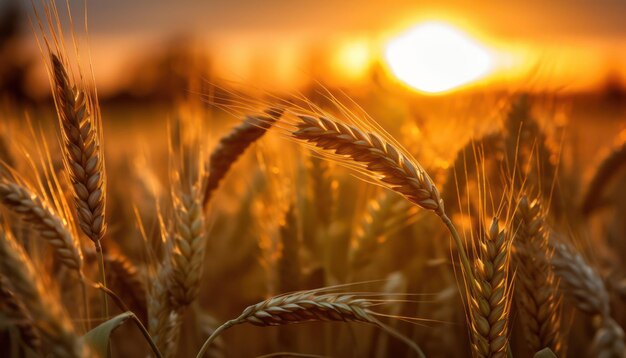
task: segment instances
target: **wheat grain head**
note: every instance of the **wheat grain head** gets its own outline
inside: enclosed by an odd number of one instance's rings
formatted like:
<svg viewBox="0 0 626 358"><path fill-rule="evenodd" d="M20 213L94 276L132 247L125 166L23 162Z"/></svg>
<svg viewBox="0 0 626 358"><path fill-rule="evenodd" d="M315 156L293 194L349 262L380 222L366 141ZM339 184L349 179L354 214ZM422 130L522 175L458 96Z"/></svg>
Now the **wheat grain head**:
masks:
<svg viewBox="0 0 626 358"><path fill-rule="evenodd" d="M2 179L0 182L0 200L2 204L26 222L32 224L40 236L53 247L54 252L59 261L69 268L78 271L82 276L82 271L83 259L79 244L67 226L66 221L60 217L40 198L26 186L16 182L12 182L7 179Z"/></svg>
<svg viewBox="0 0 626 358"><path fill-rule="evenodd" d="M103 238L106 229L105 214L105 185L104 162L100 141L101 127L96 102L89 93L72 84L62 60L55 53L50 54L52 66L54 85L53 91L63 138L64 150L64 160L74 193L74 197L79 225L84 233L94 242L98 242Z"/></svg>

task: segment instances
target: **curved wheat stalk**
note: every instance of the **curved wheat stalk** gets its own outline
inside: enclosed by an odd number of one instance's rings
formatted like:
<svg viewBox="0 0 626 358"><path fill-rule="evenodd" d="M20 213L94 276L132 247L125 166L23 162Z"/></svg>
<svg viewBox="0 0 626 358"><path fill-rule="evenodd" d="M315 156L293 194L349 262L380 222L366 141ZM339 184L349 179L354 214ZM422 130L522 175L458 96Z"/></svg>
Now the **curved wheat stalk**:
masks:
<svg viewBox="0 0 626 358"><path fill-rule="evenodd" d="M548 245L547 230L540 203L536 201L531 202L524 196L519 200L515 220L516 227L515 242L517 265L516 297L527 345L532 352L537 352L542 349L548 347L558 354L563 346L560 335L560 311L559 304L560 300L557 294L557 280L549 264L552 253Z"/></svg>
<svg viewBox="0 0 626 358"><path fill-rule="evenodd" d="M232 129L230 133L221 139L211 155L207 165L206 171L209 175L206 179L205 190L203 198L203 205L206 206L209 202L213 193L221 181L238 158L250 145L260 139L271 126L281 117L283 110L275 108L271 108L264 112L266 114L259 116L249 116L238 126Z"/></svg>
<svg viewBox="0 0 626 358"><path fill-rule="evenodd" d="M35 229L41 237L53 247L55 255L62 264L82 275L82 271L83 259L79 244L66 225L66 221L58 216L55 212L34 193L25 186L5 180L0 181L0 202L24 221L32 224Z"/></svg>
<svg viewBox="0 0 626 358"><path fill-rule="evenodd" d="M593 357L622 357L626 356L626 346L624 340L624 332L621 326L616 321L609 317L600 320L596 325L596 332L592 343L591 352Z"/></svg>
<svg viewBox="0 0 626 358"><path fill-rule="evenodd" d="M616 146L602 161L596 170L593 177L590 182L582 202L582 211L584 215L589 215L600 205L604 190L613 177L626 163L626 141L623 141L620 145Z"/></svg>
<svg viewBox="0 0 626 358"><path fill-rule="evenodd" d="M556 273L561 279L561 287L566 296L572 300L579 309L594 316L594 324L596 331L592 345L593 356L604 357L622 357L626 355L623 330L611 316L610 307L610 297L601 277L572 247L560 242L553 243L554 254L550 262Z"/></svg>
<svg viewBox="0 0 626 358"><path fill-rule="evenodd" d="M296 124L297 130L292 133L295 138L302 140L322 149L334 151L337 155L346 156L370 172L384 185L403 195L410 201L425 209L435 211L439 216L444 216L444 207L438 191L431 179L422 168L404 155L392 145L376 134L364 132L354 126L322 117L318 118L306 115L299 115L300 122Z"/></svg>
<svg viewBox="0 0 626 358"><path fill-rule="evenodd" d="M504 231L500 231L498 221L495 217L488 232L480 243L480 257L476 263L474 288L470 302L470 311L473 342L472 346L474 355L478 357L507 357L508 325L508 318L510 299L508 295L510 287L509 274L509 245Z"/></svg>
<svg viewBox="0 0 626 358"><path fill-rule="evenodd" d="M72 357L81 358L86 356L86 349L81 343L75 333L67 316L56 299L45 288L39 274L22 248L17 244L13 238L0 230L0 276L7 278L10 288L30 312L36 330L40 335L43 342L43 352L55 357Z"/></svg>
<svg viewBox="0 0 626 358"><path fill-rule="evenodd" d="M220 323L211 315L201 309L198 305L194 305L194 313L197 330L200 334L203 340L205 340L212 335ZM226 345L222 337L217 337L207 351L204 357L209 358L224 358L226 355Z"/></svg>
<svg viewBox="0 0 626 358"><path fill-rule="evenodd" d="M283 128L287 135L293 139L305 143L319 153L348 167L383 186L400 194L412 203L424 209L432 211L438 215L451 233L461 260L462 268L469 281L473 280L473 271L463 243L454 225L445 212L443 201L434 183L418 162L414 159L392 140L373 132L362 130L357 126L335 119L331 119L327 116L314 116L306 114L296 114L294 118L288 118L287 123L288 128Z"/></svg>
<svg viewBox="0 0 626 358"><path fill-rule="evenodd" d="M125 256L118 252L113 252L109 251L103 255L104 265L107 271L110 288L114 291L118 292L136 316L144 323L147 318L146 286L136 266ZM93 251L85 251L86 260L93 262L97 261L97 254Z"/></svg>
<svg viewBox="0 0 626 358"><path fill-rule="evenodd" d="M376 313L371 310L375 303L367 299L347 294L328 293L321 294L319 290L304 291L277 296L246 308L239 317L227 322L215 330L211 336L206 340L196 358L202 357L214 339L227 329L235 325L247 323L259 326L273 326L304 323L308 322L321 321L356 322L368 323L381 328L400 339L409 345L422 357L424 356L421 350L415 343L386 326L375 317Z"/></svg>
<svg viewBox="0 0 626 358"><path fill-rule="evenodd" d="M35 323L29 311L24 304L15 296L14 292L10 289L8 279L0 275L0 309L19 330L22 341L35 352L40 354L42 345L41 338L35 327Z"/></svg>
<svg viewBox="0 0 626 358"><path fill-rule="evenodd" d="M378 246L386 239L386 235L398 228L403 226L416 213L408 202L401 197L394 193L389 191L382 191L379 195L368 204L360 227L355 238L351 243L349 254L349 259L350 267L353 272L357 272L368 266L371 262Z"/></svg>
<svg viewBox="0 0 626 358"><path fill-rule="evenodd" d="M552 244L555 252L550 261L555 273L560 277L560 288L566 295L572 299L578 308L590 314L606 316L610 314L610 297L602 279L596 271L590 266L586 262L580 254L574 252L572 248L563 243L556 242Z"/></svg>

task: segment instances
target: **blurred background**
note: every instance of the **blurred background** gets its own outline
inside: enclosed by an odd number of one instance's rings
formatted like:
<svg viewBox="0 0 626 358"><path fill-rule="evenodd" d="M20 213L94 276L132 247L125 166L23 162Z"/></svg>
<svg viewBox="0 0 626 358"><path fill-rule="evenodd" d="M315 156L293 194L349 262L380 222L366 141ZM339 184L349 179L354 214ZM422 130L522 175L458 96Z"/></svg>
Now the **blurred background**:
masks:
<svg viewBox="0 0 626 358"><path fill-rule="evenodd" d="M626 29L623 20L626 2L614 0L584 1L521 1L491 2L390 0L385 2L331 1L266 1L238 0L219 2L178 1L175 5L144 0L131 1L113 0L105 2L70 1L74 32L81 54L82 70L92 67L104 116L105 127L166 120L175 112L173 104L180 99L210 94L215 85L281 95L303 94L315 101L319 85L345 93L394 134L407 133L407 121L432 138L430 145L444 167L462 143L497 125L512 97L524 92L534 99L537 114L562 127L567 126L570 137L590 148L600 148L622 129L625 117ZM6 115L22 117L21 109L35 111L51 104L50 87L32 24L38 27L33 7L43 16L41 6L24 1L4 0L0 1L0 108ZM59 4L63 28L71 28L63 0ZM594 151L577 152L582 163L593 163ZM64 31L66 44L71 44L70 31ZM211 133L219 138L219 128ZM45 114L34 115L35 121Z"/></svg>
<svg viewBox="0 0 626 358"><path fill-rule="evenodd" d="M461 0L419 1L392 0L383 2L336 1L264 1L240 0L217 2L178 1L175 5L144 0L131 1L113 0L105 2L87 2L89 48L98 87L103 100L152 100L174 96L167 91L178 78L193 70L206 77L250 84L268 90L296 91L304 89L314 81L355 90L371 87L373 83L388 86L403 86L408 93L428 92L428 84L424 89L410 83L411 74L401 72L398 56L424 66L412 70L429 72L428 61L433 60L444 70L444 64L481 68L478 72L442 88L440 92L499 90L550 91L564 96L592 92L616 97L621 93L626 70L626 27L623 20L626 4L619 0L530 2L516 0L497 3L482 1L470 3ZM30 3L25 1L3 0L0 6L2 17L0 80L3 96L13 95L24 101L38 100L48 95L47 83L29 19L33 17ZM439 54L430 54L428 41L420 42L419 35L411 37L411 32L433 22L453 33L452 39L444 32L429 38L439 46ZM72 0L69 5L76 19L74 26L82 47L86 47L87 38L84 23L85 2ZM476 65L476 53L468 50L476 50L485 56L483 63Z"/></svg>
<svg viewBox="0 0 626 358"><path fill-rule="evenodd" d="M70 1L68 5L74 17L74 33L83 57L82 67L93 71L106 122L118 122L120 116L140 120L146 108L166 107L193 92L207 94L212 85L283 94L303 93L311 98L315 97L313 88L323 86L345 92L381 122L393 122L395 116L431 119L440 122L493 120L512 95L523 92L545 100L567 112L568 123L624 119L626 64L626 26L623 21L626 3L618 0L529 2L516 0L497 3L488 2L391 0L386 2L330 1L266 1L238 0L219 2L178 1L175 5L144 0L131 1L113 0L105 2ZM33 8L42 8L26 1L2 0L0 6L0 101L5 112L16 104L51 104L49 86L41 53L33 30L38 24ZM62 0L59 4L63 26L69 28L66 5ZM146 104L141 111L135 117L133 109ZM67 44L71 44L70 31L65 31Z"/></svg>

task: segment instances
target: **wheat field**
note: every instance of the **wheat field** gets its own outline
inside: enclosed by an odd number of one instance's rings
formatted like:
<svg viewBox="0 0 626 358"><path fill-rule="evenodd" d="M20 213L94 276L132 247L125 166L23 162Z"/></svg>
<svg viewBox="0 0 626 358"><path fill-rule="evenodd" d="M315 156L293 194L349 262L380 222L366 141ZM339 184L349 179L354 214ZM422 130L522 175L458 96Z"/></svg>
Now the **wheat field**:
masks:
<svg viewBox="0 0 626 358"><path fill-rule="evenodd" d="M176 93L174 100L125 106L101 102L93 78L99 76L77 47L97 45L64 41L79 20L64 22L65 7L52 1L32 8L32 43L38 45L48 77L50 98L33 106L5 100L0 108L0 354L4 357L427 357L626 357L623 327L626 323L625 226L626 135L619 132L620 111L599 110L608 119L596 125L580 120L590 115L584 108L545 93L513 91L463 97L416 99L374 84L366 95L314 83L305 92L273 93L249 84L237 85L192 73L166 90Z"/></svg>

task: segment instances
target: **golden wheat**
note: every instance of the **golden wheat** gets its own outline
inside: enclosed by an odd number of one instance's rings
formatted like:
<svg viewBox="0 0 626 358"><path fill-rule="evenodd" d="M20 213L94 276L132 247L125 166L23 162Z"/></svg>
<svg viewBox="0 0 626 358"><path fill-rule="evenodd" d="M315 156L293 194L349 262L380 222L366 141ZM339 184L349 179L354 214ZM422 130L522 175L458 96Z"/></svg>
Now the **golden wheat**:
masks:
<svg viewBox="0 0 626 358"><path fill-rule="evenodd" d="M0 183L0 200L2 204L23 220L33 225L40 237L51 245L58 260L69 268L77 271L81 274L83 262L82 253L78 243L67 226L66 221L57 215L48 205L26 186L3 179Z"/></svg>
<svg viewBox="0 0 626 358"><path fill-rule="evenodd" d="M35 323L30 313L24 303L17 298L10 288L8 280L6 277L0 276L0 311L5 314L9 321L17 327L20 333L20 337L27 347L31 348L36 353L41 353L41 338L35 327Z"/></svg>
<svg viewBox="0 0 626 358"><path fill-rule="evenodd" d="M560 316L559 299L556 292L557 286L556 278L549 265L551 253L548 243L547 230L541 206L537 200L531 201L524 195L519 201L515 218L515 240L517 271L516 288L517 292L516 299L528 347L534 353L548 346L553 352L560 353L562 342L560 336Z"/></svg>
<svg viewBox="0 0 626 358"><path fill-rule="evenodd" d="M44 286L41 277L24 251L16 241L9 235L0 230L0 276L7 278L11 289L27 307L31 314L35 328L41 336L44 343L43 349L46 354L55 357L72 357L81 358L86 355L86 349L79 340L67 316L60 306L58 301Z"/></svg>
<svg viewBox="0 0 626 358"><path fill-rule="evenodd" d="M204 226L205 222L199 187L193 187L188 193L182 192L176 195L174 204L175 232L173 236L173 243L171 256L172 264L170 292L173 300L177 306L186 306L192 303L197 296L199 291L206 243Z"/></svg>
<svg viewBox="0 0 626 358"><path fill-rule="evenodd" d="M205 342L197 357L201 357L214 339L226 329L239 324L248 323L258 326L275 326L320 321L361 322L377 326L407 343L423 358L422 350L411 341L392 330L377 319L376 314L370 308L375 306L375 302L366 298L360 298L354 295L346 294L328 293L318 290L311 290L276 296L254 305L247 307L240 316L223 324Z"/></svg>
<svg viewBox="0 0 626 358"><path fill-rule="evenodd" d="M444 207L438 191L431 179L422 168L404 155L391 144L384 140L376 134L364 132L354 126L322 117L317 118L306 115L299 115L300 121L297 125L297 130L292 133L295 138L302 140L322 149L334 151L335 154L348 157L363 166L369 171L375 173L383 184L403 195L410 201L425 209L435 211L439 216L444 216Z"/></svg>
<svg viewBox="0 0 626 358"><path fill-rule="evenodd" d="M474 276L472 295L470 302L471 325L473 337L473 346L474 355L478 357L507 357L508 331L508 319L510 298L509 293L509 244L505 232L499 229L498 220L494 218L490 227L480 242L480 257L476 262L476 270Z"/></svg>
<svg viewBox="0 0 626 358"><path fill-rule="evenodd" d="M292 203L285 213L284 220L279 228L279 232L281 243L281 253L277 263L278 277L278 290L280 293L293 292L301 289L301 274L300 251L300 238L296 211L295 207Z"/></svg>
<svg viewBox="0 0 626 358"><path fill-rule="evenodd" d="M72 84L63 63L57 55L51 54L54 84L54 96L63 136L64 150L64 159L69 176L73 186L78 222L82 230L96 245L96 250L99 250L99 241L103 238L106 229L105 214L105 187L104 160L101 151L98 114L95 102L87 92Z"/></svg>
<svg viewBox="0 0 626 358"><path fill-rule="evenodd" d="M238 126L232 129L229 134L221 138L217 146L211 154L206 170L208 176L206 179L205 190L203 198L203 205L207 205L211 198L213 192L238 158L249 146L263 136L270 127L282 116L283 110L276 108L270 108L264 112L266 115L256 116L249 116Z"/></svg>

